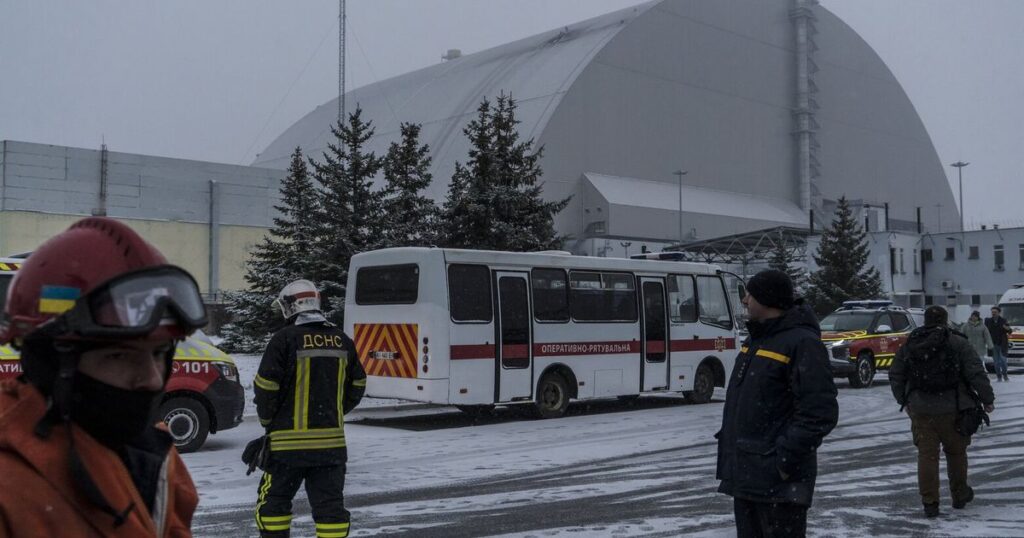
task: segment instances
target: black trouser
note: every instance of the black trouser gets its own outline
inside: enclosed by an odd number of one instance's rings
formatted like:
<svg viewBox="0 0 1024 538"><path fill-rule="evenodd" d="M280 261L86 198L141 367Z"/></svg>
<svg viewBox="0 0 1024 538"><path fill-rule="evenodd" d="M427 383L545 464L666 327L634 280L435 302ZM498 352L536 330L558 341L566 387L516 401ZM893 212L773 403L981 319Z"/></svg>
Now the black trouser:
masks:
<svg viewBox="0 0 1024 538"><path fill-rule="evenodd" d="M350 514L344 507L343 491L346 466L339 465L312 467L291 467L277 463L271 466L261 479L255 513L256 523L262 537L289 537L292 514L292 501L300 486L304 482L318 538L347 538L349 530Z"/></svg>
<svg viewBox="0 0 1024 538"><path fill-rule="evenodd" d="M804 537L806 533L806 519L808 507L790 503L780 503L756 502L734 498L734 508L737 530L737 537L742 538L775 538Z"/></svg>

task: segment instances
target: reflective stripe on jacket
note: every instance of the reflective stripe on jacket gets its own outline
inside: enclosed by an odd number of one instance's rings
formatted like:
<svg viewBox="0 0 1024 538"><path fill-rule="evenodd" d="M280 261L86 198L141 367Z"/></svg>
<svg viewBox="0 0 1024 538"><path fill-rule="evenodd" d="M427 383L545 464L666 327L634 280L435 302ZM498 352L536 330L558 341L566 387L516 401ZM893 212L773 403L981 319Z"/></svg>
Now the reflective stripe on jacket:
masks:
<svg viewBox="0 0 1024 538"><path fill-rule="evenodd" d="M158 490L155 505L163 514L157 522L150 514L121 458L76 426L71 426L75 450L100 491L113 507L120 509L135 504L124 523L116 528L112 516L91 504L76 488L69 465L67 429L56 425L46 439L37 438L33 428L46 411L46 401L36 388L16 380L0 382L0 521L0 536L7 538L32 538L45 536L133 538L137 537L182 538L191 536L191 519L198 502L197 493L186 468L176 450L171 448L164 465L166 479Z"/></svg>

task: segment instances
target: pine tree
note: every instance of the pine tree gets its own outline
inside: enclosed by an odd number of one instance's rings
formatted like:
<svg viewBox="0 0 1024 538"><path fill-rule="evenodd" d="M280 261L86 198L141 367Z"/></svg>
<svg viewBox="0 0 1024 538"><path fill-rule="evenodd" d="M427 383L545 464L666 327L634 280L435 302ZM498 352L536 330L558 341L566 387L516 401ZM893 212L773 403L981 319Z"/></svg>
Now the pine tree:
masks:
<svg viewBox="0 0 1024 538"><path fill-rule="evenodd" d="M787 247L783 233L780 232L769 254L768 266L772 269L778 270L787 274L793 283L794 289L797 295L804 295L807 284L807 274L805 269L796 265L797 258L793 250Z"/></svg>
<svg viewBox="0 0 1024 538"><path fill-rule="evenodd" d="M317 243L313 260L313 280L320 285L324 311L328 318L339 324L343 322L344 304L349 262L353 255L383 246L385 241L382 208L384 195L373 187L373 179L382 168L382 159L365 150L365 144L374 134L372 122L362 121L360 107L348 116L348 122L331 128L337 143L329 144L321 162L310 159L319 185L320 210L314 220L317 231Z"/></svg>
<svg viewBox="0 0 1024 538"><path fill-rule="evenodd" d="M528 251L558 248L564 239L555 233L553 217L567 206L569 199L551 202L543 201L540 180L543 172L539 165L544 148L533 151L533 140L520 141L516 116L516 102L511 96L501 93L494 107L485 99L478 108L478 117L463 130L472 143L467 167L457 162L445 206L444 219L448 246L497 250Z"/></svg>
<svg viewBox="0 0 1024 538"><path fill-rule="evenodd" d="M384 195L384 218L387 225L387 246L428 246L436 243L436 228L438 221L438 208L433 201L422 193L433 182L429 170L432 160L429 154L429 146L419 144L420 124L401 123L401 143L392 143L383 161L383 173L387 184Z"/></svg>
<svg viewBox="0 0 1024 538"><path fill-rule="evenodd" d="M828 229L823 232L820 245L814 259L820 269L811 274L807 298L810 304L819 315L827 314L841 305L843 301L855 299L871 299L883 297L880 274L876 268L868 265L869 249L866 234L854 217L848 201L843 196L839 201L835 218Z"/></svg>
<svg viewBox="0 0 1024 538"><path fill-rule="evenodd" d="M223 327L224 347L232 351L251 353L262 350L272 333L281 323L280 313L271 307L274 298L287 283L298 278L308 278L312 268L312 253L316 244L317 231L312 217L319 212L319 198L310 176L300 148L296 148L292 155L290 166L280 188L280 205L274 206L278 213L269 232L254 249L246 263L246 273L244 278L248 285L246 290L226 293L228 308L232 321Z"/></svg>

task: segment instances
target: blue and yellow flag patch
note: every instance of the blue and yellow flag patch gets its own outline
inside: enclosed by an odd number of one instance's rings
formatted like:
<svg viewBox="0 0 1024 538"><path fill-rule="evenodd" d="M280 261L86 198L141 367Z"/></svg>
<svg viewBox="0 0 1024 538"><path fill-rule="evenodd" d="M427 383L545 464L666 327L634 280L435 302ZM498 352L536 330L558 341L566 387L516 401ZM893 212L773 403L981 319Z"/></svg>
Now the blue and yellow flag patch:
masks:
<svg viewBox="0 0 1024 538"><path fill-rule="evenodd" d="M81 295L81 291L77 288L58 286L43 286L39 303L39 312L43 314L61 314L69 310L73 307L75 302Z"/></svg>

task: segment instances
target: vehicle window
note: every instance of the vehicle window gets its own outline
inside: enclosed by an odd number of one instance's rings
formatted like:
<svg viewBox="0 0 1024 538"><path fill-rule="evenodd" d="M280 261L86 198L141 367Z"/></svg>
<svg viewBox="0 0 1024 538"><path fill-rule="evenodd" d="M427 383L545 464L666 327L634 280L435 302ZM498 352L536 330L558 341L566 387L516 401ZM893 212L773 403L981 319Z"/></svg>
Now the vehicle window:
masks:
<svg viewBox="0 0 1024 538"><path fill-rule="evenodd" d="M1024 304L1000 304L1001 312L1001 316L1006 319L1008 324L1012 326L1020 326L1024 325Z"/></svg>
<svg viewBox="0 0 1024 538"><path fill-rule="evenodd" d="M417 300L418 294L419 270L417 265L413 264L401 265L369 267L360 268L357 273L356 282L356 304L363 305L415 304Z"/></svg>
<svg viewBox="0 0 1024 538"><path fill-rule="evenodd" d="M2 319L3 315L7 292L10 281L13 279L12 275L0 275L0 319Z"/></svg>
<svg viewBox="0 0 1024 538"><path fill-rule="evenodd" d="M875 325L875 330L884 325L889 326L891 330L893 327L893 321L889 313L884 313L879 316L877 322Z"/></svg>
<svg viewBox="0 0 1024 538"><path fill-rule="evenodd" d="M552 321L561 322L569 320L568 280L565 271L558 269L535 269L531 272L534 306L534 317L539 321Z"/></svg>
<svg viewBox="0 0 1024 538"><path fill-rule="evenodd" d="M487 323L491 322L493 316L491 295L490 272L489 267L477 265L453 264L448 267L448 277L450 308L452 320L458 322L466 322Z"/></svg>
<svg viewBox="0 0 1024 538"><path fill-rule="evenodd" d="M698 321L697 305L694 278L688 275L670 275L668 279L669 305L670 318L673 323L694 323Z"/></svg>
<svg viewBox="0 0 1024 538"><path fill-rule="evenodd" d="M906 314L898 313L891 313L891 316L893 323L892 327L894 332L903 332L909 329L911 324Z"/></svg>
<svg viewBox="0 0 1024 538"><path fill-rule="evenodd" d="M634 322L638 320L636 297L634 278L631 274L572 271L570 275L570 309L573 319L580 321L611 322Z"/></svg>
<svg viewBox="0 0 1024 538"><path fill-rule="evenodd" d="M728 297L725 291L724 284L718 276L699 276L696 278L697 286L698 309L699 319L702 323L718 326L729 329L733 326L728 303Z"/></svg>
<svg viewBox="0 0 1024 538"><path fill-rule="evenodd" d="M832 331L836 332L853 331L867 331L874 317L874 312L837 312L827 316L820 322L820 326L823 331Z"/></svg>

